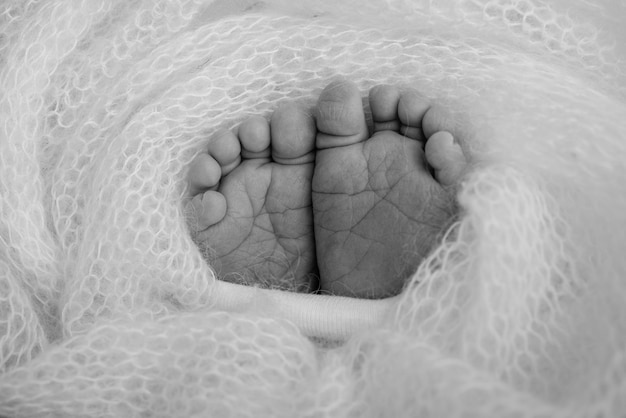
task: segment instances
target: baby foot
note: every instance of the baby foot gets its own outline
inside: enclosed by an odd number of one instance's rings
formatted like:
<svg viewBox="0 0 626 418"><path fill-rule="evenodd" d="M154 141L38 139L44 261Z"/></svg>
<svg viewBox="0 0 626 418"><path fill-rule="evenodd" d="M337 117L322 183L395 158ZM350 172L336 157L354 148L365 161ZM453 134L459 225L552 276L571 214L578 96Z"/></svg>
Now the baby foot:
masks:
<svg viewBox="0 0 626 418"><path fill-rule="evenodd" d="M299 105L289 105L276 109L269 124L263 117L252 117L243 122L235 132L223 131L214 136L208 146L208 152L200 154L192 163L188 176L190 201L188 208L194 240L207 254L209 261L221 279L242 284L250 284L295 291L309 291L317 288L314 238L313 234L311 200L311 181L313 170L315 139L315 123L309 112Z"/></svg>
<svg viewBox="0 0 626 418"><path fill-rule="evenodd" d="M317 136L316 143L318 148L312 186L315 236L321 289L334 294L361 297L379 298L398 294L404 283L436 243L438 238L457 211L453 187L467 164L462 152L450 133L442 131L445 120L415 91L402 92L391 86L379 86L372 89L369 96L374 132L370 137L359 91L354 83L339 81L330 84L321 94L316 109Z"/></svg>

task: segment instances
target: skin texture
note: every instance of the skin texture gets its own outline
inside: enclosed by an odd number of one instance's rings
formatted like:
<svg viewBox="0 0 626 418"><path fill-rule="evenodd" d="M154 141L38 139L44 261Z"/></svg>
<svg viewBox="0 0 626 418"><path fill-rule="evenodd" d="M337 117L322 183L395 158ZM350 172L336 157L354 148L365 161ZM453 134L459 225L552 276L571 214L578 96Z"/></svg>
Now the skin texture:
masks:
<svg viewBox="0 0 626 418"><path fill-rule="evenodd" d="M279 107L268 122L260 117L248 118L233 132L221 131L210 140L207 151L196 158L189 169L189 212L195 240L202 248L211 249L209 260L223 279L251 284L258 283L291 290L310 291L318 287L323 293L368 298L380 298L397 294L408 277L437 242L437 238L457 212L453 189L466 165L463 153L451 134L444 131L446 120L443 113L414 91L400 91L392 86L376 86L368 94L374 127L368 129L359 90L349 81L341 80L328 84L312 112L297 103Z"/></svg>
<svg viewBox="0 0 626 418"><path fill-rule="evenodd" d="M208 252L208 258L221 279L247 284L262 284L266 286L299 291L311 291L318 287L312 221L311 194L311 179L313 171L314 127L311 116L299 107L282 107L275 112L269 124L264 118L252 117L241 124L236 132L222 131L216 134L209 143L208 152L199 155L192 163L189 174L189 188L192 199L188 206L191 218L195 241Z"/></svg>

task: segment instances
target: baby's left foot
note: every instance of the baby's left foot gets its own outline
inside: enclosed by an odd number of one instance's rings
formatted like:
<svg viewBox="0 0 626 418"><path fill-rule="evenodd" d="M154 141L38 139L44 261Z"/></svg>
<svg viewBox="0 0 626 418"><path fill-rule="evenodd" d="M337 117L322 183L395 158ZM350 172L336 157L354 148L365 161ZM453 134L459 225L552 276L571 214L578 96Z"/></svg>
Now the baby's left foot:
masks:
<svg viewBox="0 0 626 418"><path fill-rule="evenodd" d="M260 285L287 290L306 292L317 288L315 251L311 202L311 182L313 170L316 125L308 111L299 105L282 106L273 113L270 124L262 117L252 117L242 123L234 133L227 130L214 136L208 147L208 152L200 154L192 163L188 176L191 201L188 205L194 238L200 247L210 252L209 259L221 279L243 284Z"/></svg>

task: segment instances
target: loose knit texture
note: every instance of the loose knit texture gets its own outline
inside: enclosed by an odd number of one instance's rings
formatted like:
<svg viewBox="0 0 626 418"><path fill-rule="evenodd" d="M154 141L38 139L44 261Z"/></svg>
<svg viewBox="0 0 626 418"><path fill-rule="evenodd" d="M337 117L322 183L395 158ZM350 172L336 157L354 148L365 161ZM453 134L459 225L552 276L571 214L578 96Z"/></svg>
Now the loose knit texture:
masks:
<svg viewBox="0 0 626 418"><path fill-rule="evenodd" d="M618 417L626 408L626 188L626 52L623 2L510 0L266 1L82 1L7 1L0 3L0 415L9 417L398 416L443 417ZM380 82L414 88L447 108L472 167L458 193L463 213L399 297L371 305L362 300L339 308L335 299L307 299L306 307L322 306L341 316L303 315L292 295L222 286L190 236L182 201L188 164L217 129L232 127L250 113L268 116L283 100L315 100L324 86L337 75L353 79L363 91Z"/></svg>

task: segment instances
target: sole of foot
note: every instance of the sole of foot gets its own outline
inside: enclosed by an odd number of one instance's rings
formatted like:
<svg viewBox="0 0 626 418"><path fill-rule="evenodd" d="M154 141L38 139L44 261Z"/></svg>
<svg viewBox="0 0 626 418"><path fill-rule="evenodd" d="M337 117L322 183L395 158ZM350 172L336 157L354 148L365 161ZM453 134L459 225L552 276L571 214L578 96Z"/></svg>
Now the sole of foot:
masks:
<svg viewBox="0 0 626 418"><path fill-rule="evenodd" d="M311 201L311 181L315 156L315 123L309 110L297 104L281 106L274 112L269 122L263 117L249 117L233 131L220 131L211 138L206 151L198 155L191 164L188 176L188 218L194 240L205 253L208 261L215 269L220 279L237 283L304 292L314 290L318 287Z"/></svg>
<svg viewBox="0 0 626 418"><path fill-rule="evenodd" d="M364 298L383 298L399 293L407 279L437 243L443 231L457 213L454 186L468 165L462 151L450 133L445 131L446 118L415 91L402 91L392 86L377 86L370 91L369 100L373 123L373 133L369 132L360 92L354 83L340 79L328 85L321 94L315 112L317 129L316 144L318 148L312 185L314 222L321 290L330 294Z"/></svg>

